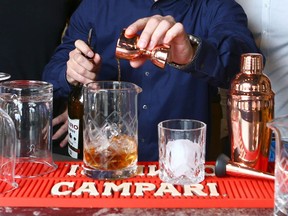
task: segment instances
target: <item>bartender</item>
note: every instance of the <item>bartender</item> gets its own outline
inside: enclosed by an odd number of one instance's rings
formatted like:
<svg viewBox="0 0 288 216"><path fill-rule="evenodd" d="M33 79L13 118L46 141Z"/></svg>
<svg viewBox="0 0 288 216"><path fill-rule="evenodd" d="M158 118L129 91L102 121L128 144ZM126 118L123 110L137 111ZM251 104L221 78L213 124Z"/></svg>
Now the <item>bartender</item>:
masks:
<svg viewBox="0 0 288 216"><path fill-rule="evenodd" d="M219 87L228 88L231 80L239 70L241 54L251 52L259 52L251 33L247 27L247 19L243 10L235 1L223 0L205 0L201 1L189 0L125 0L121 1L115 0L106 1L92 0L84 0L72 16L71 20L62 44L58 48L51 60L44 70L43 79L54 84L54 97L67 97L73 85L79 82L84 84L96 80L118 80L117 61L115 57L115 48L122 29L126 28L125 37L132 37L139 33L140 36L137 45L140 49L153 50L157 45L166 44L170 46L169 59L164 69L159 68L145 58L139 58L128 61L120 61L121 75L121 80L134 83L142 88L143 92L139 94L138 107L138 152L140 161L158 161L158 151L157 124L161 121L168 119L195 119L205 122L208 127L207 152L211 141L211 119L210 110L212 102L217 96ZM86 43L88 33L92 27L92 50ZM67 120L67 113L57 118L57 122ZM92 62L87 58L93 58Z"/></svg>

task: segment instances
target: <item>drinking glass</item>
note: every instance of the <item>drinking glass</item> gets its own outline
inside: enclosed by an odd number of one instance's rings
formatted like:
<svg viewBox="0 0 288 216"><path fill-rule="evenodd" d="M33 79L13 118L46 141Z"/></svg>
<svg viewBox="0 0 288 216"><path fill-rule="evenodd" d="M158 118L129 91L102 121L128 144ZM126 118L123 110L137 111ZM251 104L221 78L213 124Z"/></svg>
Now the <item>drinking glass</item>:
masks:
<svg viewBox="0 0 288 216"><path fill-rule="evenodd" d="M19 186L18 185L15 181L15 172L16 152L16 133L14 125L14 123L8 114L5 112L0 108L0 194L5 193L17 188Z"/></svg>
<svg viewBox="0 0 288 216"><path fill-rule="evenodd" d="M272 129L275 134L276 141L275 152L275 183L274 190L275 188L274 197L274 216L281 216L288 215L288 114L274 119L266 124L267 126Z"/></svg>
<svg viewBox="0 0 288 216"><path fill-rule="evenodd" d="M2 72L0 72L0 81L6 80L10 78L11 76L12 75Z"/></svg>
<svg viewBox="0 0 288 216"><path fill-rule="evenodd" d="M15 125L16 133L16 159L15 178L30 177L35 177L49 173L55 170L58 166L53 162L52 153L52 117L53 89L52 84L43 81L21 80L16 80L14 81L5 81L0 83L0 106L12 119Z"/></svg>
<svg viewBox="0 0 288 216"><path fill-rule="evenodd" d="M188 119L173 119L163 121L158 124L159 159L159 168L160 172L159 176L162 181L173 184L179 185L194 184L202 182L205 176L205 170L204 166L205 162L206 130L206 124L200 121Z"/></svg>

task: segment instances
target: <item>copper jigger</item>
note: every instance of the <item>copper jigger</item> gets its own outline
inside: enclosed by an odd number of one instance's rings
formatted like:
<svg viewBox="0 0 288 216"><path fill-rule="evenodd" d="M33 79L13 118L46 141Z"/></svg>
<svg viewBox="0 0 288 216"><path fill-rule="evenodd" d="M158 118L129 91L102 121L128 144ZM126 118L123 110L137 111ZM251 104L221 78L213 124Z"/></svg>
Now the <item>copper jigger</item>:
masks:
<svg viewBox="0 0 288 216"><path fill-rule="evenodd" d="M230 158L224 154L220 154L222 155L219 155L216 161L215 168L215 173L217 177L222 177L226 175L237 176L247 177L260 178L269 180L273 180L275 179L274 175L265 172L261 172L248 167L244 167L230 161Z"/></svg>
<svg viewBox="0 0 288 216"><path fill-rule="evenodd" d="M139 39L139 35L135 35L134 37L130 38L125 37L125 30L124 28L117 42L116 51L116 57L120 59L132 60L141 57L145 56L146 57L152 61L152 63L161 68L164 68L168 59L169 55L170 46L165 44L160 45L156 46L153 50L140 49L137 45L137 43Z"/></svg>

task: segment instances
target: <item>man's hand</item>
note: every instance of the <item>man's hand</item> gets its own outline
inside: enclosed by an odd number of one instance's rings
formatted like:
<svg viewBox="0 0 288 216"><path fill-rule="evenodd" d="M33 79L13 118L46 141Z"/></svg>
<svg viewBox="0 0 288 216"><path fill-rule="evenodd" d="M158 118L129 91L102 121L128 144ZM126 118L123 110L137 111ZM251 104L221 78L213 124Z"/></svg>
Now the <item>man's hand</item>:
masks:
<svg viewBox="0 0 288 216"><path fill-rule="evenodd" d="M52 127L57 126L55 125L64 124L53 134L52 139L53 140L59 139L59 138L68 131L68 110L66 107L66 109L63 113L56 117L52 120ZM59 147L65 147L67 145L68 141L68 133L67 136L63 139L59 145L61 146Z"/></svg>
<svg viewBox="0 0 288 216"><path fill-rule="evenodd" d="M91 49L85 42L81 40L77 40L75 43L76 48L69 53L69 59L67 63L66 80L72 85L76 85L77 83L81 83L85 84L96 80L96 76L98 71L99 71L101 64L101 59L99 54L98 53L94 53Z"/></svg>
<svg viewBox="0 0 288 216"><path fill-rule="evenodd" d="M171 45L168 62L173 62L178 64L183 65L190 63L194 56L195 52L190 42L183 26L181 23L177 23L172 16L165 16L155 15L155 16L143 18L138 20L126 28L125 36L129 38L132 37L140 31L142 32L138 41L137 46L141 49L145 49L152 50L156 46L162 44L166 44ZM142 65L146 59L144 58L137 59L129 61L132 67L136 68Z"/></svg>

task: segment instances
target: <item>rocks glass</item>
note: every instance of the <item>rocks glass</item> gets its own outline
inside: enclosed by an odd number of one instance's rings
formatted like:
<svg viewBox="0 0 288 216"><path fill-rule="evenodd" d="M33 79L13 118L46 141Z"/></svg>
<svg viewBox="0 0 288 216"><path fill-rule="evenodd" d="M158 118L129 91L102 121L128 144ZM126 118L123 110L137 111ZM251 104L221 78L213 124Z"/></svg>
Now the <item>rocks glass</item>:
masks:
<svg viewBox="0 0 288 216"><path fill-rule="evenodd" d="M162 181L169 183L178 185L193 184L199 183L204 180L205 172L204 164L205 162L206 130L206 124L200 121L187 119L176 119L174 120L167 120L159 123L158 126L159 158L159 168L160 172L159 176Z"/></svg>

